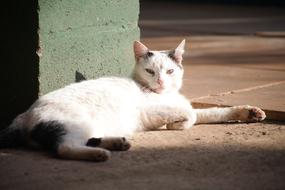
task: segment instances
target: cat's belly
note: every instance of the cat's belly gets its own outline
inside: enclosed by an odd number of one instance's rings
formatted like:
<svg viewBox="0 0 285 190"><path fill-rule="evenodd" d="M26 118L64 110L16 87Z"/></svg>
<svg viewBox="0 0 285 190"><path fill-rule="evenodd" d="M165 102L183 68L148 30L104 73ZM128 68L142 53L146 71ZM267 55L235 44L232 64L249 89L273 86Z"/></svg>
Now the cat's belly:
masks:
<svg viewBox="0 0 285 190"><path fill-rule="evenodd" d="M135 131L140 130L138 103L141 99L141 92L136 85L132 82L128 80L109 79L105 79L99 84L106 83L97 87L94 91L94 97L89 100L88 110L92 119L93 125L93 134L97 136L124 136L133 134Z"/></svg>
<svg viewBox="0 0 285 190"><path fill-rule="evenodd" d="M39 122L58 121L65 124L68 130L72 131L76 130L85 131L84 134L92 137L109 136L120 136L131 135L132 133L140 128L138 116L137 104L140 100L141 96L140 90L133 81L128 79L116 78L103 78L98 80L82 82L78 84L74 84L62 89L53 92L42 97L36 102L34 104L26 114L28 119L24 122L30 129Z"/></svg>
<svg viewBox="0 0 285 190"><path fill-rule="evenodd" d="M91 120L93 120L93 124L92 135L94 137L121 136L123 137L132 135L135 131L140 130L140 125L138 117L135 110L134 109L131 113L129 109L128 112L112 112L112 111L107 113L103 116L96 117ZM100 114L102 113L98 113L96 114Z"/></svg>

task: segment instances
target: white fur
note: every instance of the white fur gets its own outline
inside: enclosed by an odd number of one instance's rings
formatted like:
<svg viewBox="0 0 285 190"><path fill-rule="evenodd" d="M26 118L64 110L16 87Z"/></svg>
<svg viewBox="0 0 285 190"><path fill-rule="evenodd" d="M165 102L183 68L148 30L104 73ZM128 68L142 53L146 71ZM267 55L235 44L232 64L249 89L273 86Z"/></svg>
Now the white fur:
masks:
<svg viewBox="0 0 285 190"><path fill-rule="evenodd" d="M131 134L136 130L140 128L137 117L138 117L138 103L141 102L142 94L135 82L130 79L124 78L113 78L102 78L95 80L84 81L80 83L76 83L50 93L40 98L26 113L28 120L27 126L30 127L35 126L37 123L47 121L59 121L66 124L67 123L66 127L71 131L76 129L77 127L84 128L87 132L85 138L111 136L122 136Z"/></svg>
<svg viewBox="0 0 285 190"><path fill-rule="evenodd" d="M157 108L157 113L161 107L166 107L173 108L173 112L176 108L186 109L191 109L190 103L182 96L176 92L163 94L149 93L143 93L139 86L133 80L126 78L113 78L102 78L95 80L84 81L80 83L75 83L45 95L38 99L28 111L21 115L21 120L30 131L33 126L41 122L58 121L65 124L69 132L75 136L80 136L84 142L89 138L94 137L119 136L127 136L132 134L136 131L144 130L144 120L140 118L140 114L146 112L150 108ZM153 123L154 127L160 127ZM83 128L85 132L80 132Z"/></svg>
<svg viewBox="0 0 285 190"><path fill-rule="evenodd" d="M177 48L172 51L151 51L146 46L139 42L134 42L134 50L136 59L136 63L133 73L133 79L110 77L91 80L73 84L47 94L41 97L24 113L18 116L10 127L20 127L28 133L38 124L42 122L56 121L63 124L67 133L63 138L63 142L58 146L58 153L60 157L71 159L104 160L108 158L110 153L106 150L101 148L94 148L85 146L88 139L94 137L115 137L132 135L136 131L156 129L165 125L169 129L186 129L191 127L195 123L202 123L221 122L238 119L247 121L251 107L225 108L224 109L216 108L205 110L194 110L188 100L178 92L182 85L183 69L181 63L184 50L185 41L182 41ZM146 72L146 69L150 69L153 73ZM151 55L147 56L150 51Z"/></svg>
<svg viewBox="0 0 285 190"><path fill-rule="evenodd" d="M142 77L146 84L147 83L150 88L154 90L159 89L160 86L157 82L158 78L164 82L164 89L161 91L167 92L171 92L175 91L176 92L181 88L182 84L183 70L168 57L167 53L162 53L158 51L151 51L154 55L149 58L150 59L139 58L138 62L140 62L135 65L135 75L139 75L140 79ZM153 76L145 71L146 68L151 68L155 73L155 75ZM175 71L171 74L167 74L167 70L168 70L172 69Z"/></svg>

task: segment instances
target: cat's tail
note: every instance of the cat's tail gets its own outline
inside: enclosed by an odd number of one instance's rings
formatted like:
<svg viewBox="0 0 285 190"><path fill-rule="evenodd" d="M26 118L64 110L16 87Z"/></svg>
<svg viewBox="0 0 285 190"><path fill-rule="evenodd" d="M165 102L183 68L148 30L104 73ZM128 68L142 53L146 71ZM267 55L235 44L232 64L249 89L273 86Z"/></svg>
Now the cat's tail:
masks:
<svg viewBox="0 0 285 190"><path fill-rule="evenodd" d="M0 148L8 148L17 147L23 145L23 144L25 140L23 132L23 128L21 126L21 121L19 120L23 119L19 115L12 123L10 126L5 128L0 131Z"/></svg>
<svg viewBox="0 0 285 190"><path fill-rule="evenodd" d="M218 107L203 109L195 109L197 115L197 119L195 124L217 123L223 123L232 121L251 122L256 122L264 120L266 117L265 112L260 109L260 108L252 106L244 105L242 106L238 106L219 108Z"/></svg>

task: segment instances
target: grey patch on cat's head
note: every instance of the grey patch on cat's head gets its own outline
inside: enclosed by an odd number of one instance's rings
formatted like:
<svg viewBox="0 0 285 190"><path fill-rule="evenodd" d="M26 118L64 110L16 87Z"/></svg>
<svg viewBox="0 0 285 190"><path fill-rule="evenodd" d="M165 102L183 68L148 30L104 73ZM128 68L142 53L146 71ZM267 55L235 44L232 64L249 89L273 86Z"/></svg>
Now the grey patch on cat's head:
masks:
<svg viewBox="0 0 285 190"><path fill-rule="evenodd" d="M172 50L168 52L168 57L172 59L173 61L177 62L177 61L174 54L175 54L175 50Z"/></svg>
<svg viewBox="0 0 285 190"><path fill-rule="evenodd" d="M175 55L175 50L172 50L168 52L168 57L174 61L177 65L178 67L182 69L182 65L179 61Z"/></svg>
<svg viewBox="0 0 285 190"><path fill-rule="evenodd" d="M76 71L75 74L75 82L80 82L88 79L83 75L83 74L78 71Z"/></svg>
<svg viewBox="0 0 285 190"><path fill-rule="evenodd" d="M143 59L148 59L153 56L154 56L154 53L150 51L149 51L141 57L145 58Z"/></svg>
<svg viewBox="0 0 285 190"><path fill-rule="evenodd" d="M148 51L146 55L147 57L151 57L155 54L153 53L149 51Z"/></svg>

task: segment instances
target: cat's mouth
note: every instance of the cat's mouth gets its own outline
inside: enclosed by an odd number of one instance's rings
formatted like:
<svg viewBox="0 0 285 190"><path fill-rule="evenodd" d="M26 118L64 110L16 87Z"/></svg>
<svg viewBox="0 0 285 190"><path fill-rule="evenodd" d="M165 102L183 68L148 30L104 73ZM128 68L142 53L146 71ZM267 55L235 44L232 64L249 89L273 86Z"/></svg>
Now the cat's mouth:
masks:
<svg viewBox="0 0 285 190"><path fill-rule="evenodd" d="M158 94L162 93L165 89L165 87L164 86L160 86L155 88L153 88L147 85L143 85L143 83L138 83L140 84L140 88L145 92L153 92Z"/></svg>

